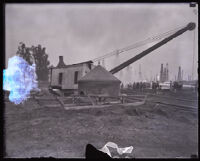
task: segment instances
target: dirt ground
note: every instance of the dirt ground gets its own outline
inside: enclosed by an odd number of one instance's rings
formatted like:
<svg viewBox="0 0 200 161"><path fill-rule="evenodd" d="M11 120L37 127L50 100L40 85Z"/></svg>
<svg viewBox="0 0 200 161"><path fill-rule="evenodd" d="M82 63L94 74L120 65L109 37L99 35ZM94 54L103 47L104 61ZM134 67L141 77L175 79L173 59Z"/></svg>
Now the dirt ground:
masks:
<svg viewBox="0 0 200 161"><path fill-rule="evenodd" d="M116 143L120 147L134 146L133 153L128 155L129 157L142 158L165 158L184 157L188 158L192 154L197 154L198 150L198 112L190 112L178 109L173 106L169 106L153 103L151 103L151 100L159 100L160 99L149 96L149 101L144 105L135 107L131 106L125 107L121 105L113 105L110 107L94 109L70 110L66 110L62 107L44 107L40 106L32 99L30 99L21 105L15 105L10 102L5 102L5 133L6 153L8 158L20 158L43 157L70 158L85 158L85 149L87 144L89 143L93 145L98 149L102 148L109 141ZM164 94L172 97L170 98L162 98L162 101L173 102L171 98L197 99L197 97L193 94L188 93L184 94L177 93L172 95ZM191 102L191 106L194 106L194 102ZM185 104L184 102L180 102L181 104Z"/></svg>

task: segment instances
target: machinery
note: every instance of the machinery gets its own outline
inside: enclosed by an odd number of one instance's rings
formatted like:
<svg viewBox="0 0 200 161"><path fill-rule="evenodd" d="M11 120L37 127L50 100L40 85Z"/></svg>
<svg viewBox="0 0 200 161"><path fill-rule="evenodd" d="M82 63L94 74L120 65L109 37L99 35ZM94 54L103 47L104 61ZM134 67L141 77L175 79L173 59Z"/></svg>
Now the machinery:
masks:
<svg viewBox="0 0 200 161"><path fill-rule="evenodd" d="M190 23L186 26L182 28L173 34L164 39L151 47L145 50L139 54L130 59L114 68L111 70L109 71L113 74L117 73L118 72L134 62L138 60L155 50L168 42L173 39L177 37L185 32L189 30L190 31L195 29L196 25L196 24L192 22Z"/></svg>
<svg viewBox="0 0 200 161"><path fill-rule="evenodd" d="M127 67L131 64L142 58L158 48L164 45L168 42L177 37L185 32L189 30L190 31L195 29L196 25L195 23L191 22L186 25L187 26L176 28L178 29L168 31L168 32L152 37L140 42L134 44L121 49L107 54L102 56L98 58L96 58L90 61L90 62L94 63L92 62L103 60L103 63L105 58L115 55L119 55L119 54L133 49L140 46L144 45L148 42L151 42L160 40L162 40L144 51L128 60L112 69L109 72L112 74L114 74ZM169 84L166 85L169 86ZM82 64L81 62L80 64Z"/></svg>

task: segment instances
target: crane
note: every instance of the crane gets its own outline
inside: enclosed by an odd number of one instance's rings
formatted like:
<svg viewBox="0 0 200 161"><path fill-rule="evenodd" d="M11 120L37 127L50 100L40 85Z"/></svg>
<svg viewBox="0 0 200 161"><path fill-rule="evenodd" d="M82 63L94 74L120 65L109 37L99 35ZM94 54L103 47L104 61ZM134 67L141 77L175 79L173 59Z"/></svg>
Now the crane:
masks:
<svg viewBox="0 0 200 161"><path fill-rule="evenodd" d="M114 74L118 72L134 62L138 60L155 50L168 42L173 39L177 37L185 32L189 30L190 31L195 29L196 25L194 22L191 22L187 24L188 25L180 29L176 32L159 42L154 45L151 47L145 50L139 54L126 61L125 62L110 70L111 73Z"/></svg>

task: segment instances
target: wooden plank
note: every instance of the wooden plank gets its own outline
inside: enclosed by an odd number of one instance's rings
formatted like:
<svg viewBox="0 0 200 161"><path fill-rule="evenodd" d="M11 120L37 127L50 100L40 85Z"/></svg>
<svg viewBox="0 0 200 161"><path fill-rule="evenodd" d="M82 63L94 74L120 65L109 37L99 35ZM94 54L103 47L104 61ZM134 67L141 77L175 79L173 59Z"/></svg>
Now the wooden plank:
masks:
<svg viewBox="0 0 200 161"><path fill-rule="evenodd" d="M60 105L64 107L65 106L64 102L59 98L61 97L56 97L56 99L60 104Z"/></svg>
<svg viewBox="0 0 200 161"><path fill-rule="evenodd" d="M68 107L64 107L64 109L69 110L75 110L82 109L95 108L99 108L108 107L112 105L93 105L95 106L89 105L91 106L74 106Z"/></svg>
<svg viewBox="0 0 200 161"><path fill-rule="evenodd" d="M108 105L97 105L91 106L93 105L87 106L64 106L64 109L67 110L77 110L82 109L95 108L93 109L98 108L100 108L109 107L113 105L114 104L110 104ZM121 103L120 103L116 105L131 106L139 106L144 104L146 102L144 101L140 101L142 102L128 103L123 104Z"/></svg>
<svg viewBox="0 0 200 161"><path fill-rule="evenodd" d="M43 105L43 107L63 107L59 104L49 104L47 105Z"/></svg>
<svg viewBox="0 0 200 161"><path fill-rule="evenodd" d="M52 100L53 101L58 99L55 98L44 98L38 97L34 97L35 99L41 101L45 101Z"/></svg>
<svg viewBox="0 0 200 161"><path fill-rule="evenodd" d="M88 97L94 107L95 103L90 96L89 94Z"/></svg>
<svg viewBox="0 0 200 161"><path fill-rule="evenodd" d="M125 106L139 106L145 104L145 101L141 101L141 102L128 103L122 104Z"/></svg>

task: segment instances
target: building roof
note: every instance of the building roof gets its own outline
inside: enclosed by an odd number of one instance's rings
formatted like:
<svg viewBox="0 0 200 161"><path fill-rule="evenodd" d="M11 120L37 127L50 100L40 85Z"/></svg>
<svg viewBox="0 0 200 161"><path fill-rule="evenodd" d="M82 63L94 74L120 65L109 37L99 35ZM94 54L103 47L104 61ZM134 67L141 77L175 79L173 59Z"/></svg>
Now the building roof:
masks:
<svg viewBox="0 0 200 161"><path fill-rule="evenodd" d="M59 68L62 68L68 66L63 62L59 62L57 66L55 67Z"/></svg>
<svg viewBox="0 0 200 161"><path fill-rule="evenodd" d="M52 65L47 68L49 69L54 68L54 66Z"/></svg>
<svg viewBox="0 0 200 161"><path fill-rule="evenodd" d="M81 78L80 78L78 82L96 81L107 81L118 82L122 82L118 79L108 71L101 66L99 65L97 66L84 76Z"/></svg>
<svg viewBox="0 0 200 161"><path fill-rule="evenodd" d="M55 67L51 67L54 68L67 68L73 66L75 66L83 64L90 64L94 62L92 61L86 61L84 62L73 64L68 65L62 64L57 63L59 64ZM64 62L63 61L63 63L64 63Z"/></svg>

